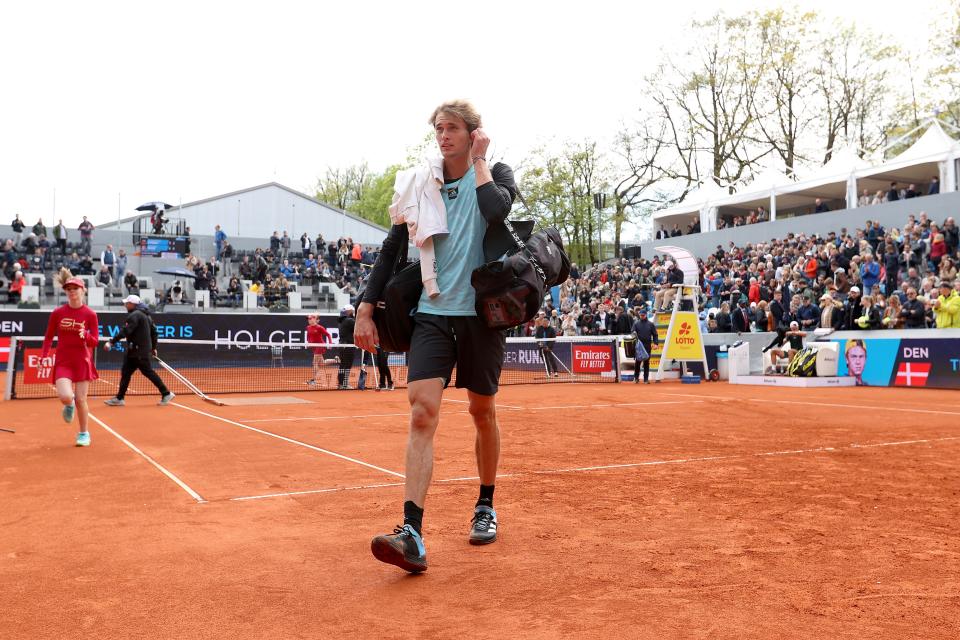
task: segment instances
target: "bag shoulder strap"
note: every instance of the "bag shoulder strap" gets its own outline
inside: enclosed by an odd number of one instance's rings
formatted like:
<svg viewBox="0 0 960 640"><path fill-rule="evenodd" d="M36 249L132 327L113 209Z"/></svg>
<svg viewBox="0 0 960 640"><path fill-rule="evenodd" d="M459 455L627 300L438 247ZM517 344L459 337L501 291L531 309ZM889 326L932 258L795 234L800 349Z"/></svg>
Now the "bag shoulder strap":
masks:
<svg viewBox="0 0 960 640"><path fill-rule="evenodd" d="M519 236L507 217L504 219L503 223L511 235L518 247L527 257L544 283L544 290L546 290L546 284L547 278L539 262L530 250L526 246ZM526 202L521 193L517 190L515 195L527 210L531 210ZM534 218L536 226L541 228L539 222Z"/></svg>
<svg viewBox="0 0 960 640"><path fill-rule="evenodd" d="M405 237L401 243L397 253L397 256L393 271L394 275L400 272L406 265L408 260L409 244L410 241L409 236L409 231L405 225L404 235Z"/></svg>
<svg viewBox="0 0 960 640"><path fill-rule="evenodd" d="M547 278L539 262L520 237L510 222L508 218L505 218L503 222L520 250L523 251L544 283L544 290L546 290L546 286Z"/></svg>

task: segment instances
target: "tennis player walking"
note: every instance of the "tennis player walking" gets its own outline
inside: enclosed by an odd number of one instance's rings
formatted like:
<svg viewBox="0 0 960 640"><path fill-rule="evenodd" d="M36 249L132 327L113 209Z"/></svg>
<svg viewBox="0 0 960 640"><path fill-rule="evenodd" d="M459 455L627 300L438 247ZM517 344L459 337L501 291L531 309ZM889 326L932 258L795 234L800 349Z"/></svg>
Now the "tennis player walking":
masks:
<svg viewBox="0 0 960 640"><path fill-rule="evenodd" d="M487 544L497 540L497 515L492 505L500 450L500 439L494 402L504 358L505 334L486 327L475 312L475 292L469 279L473 270L484 263L484 237L489 227L501 226L509 213L517 190L511 168L500 162L490 169L485 158L490 141L481 127L481 119L475 108L465 100L442 103L429 118L442 158L443 185L433 178L432 167L427 168L429 188L439 189L445 208L448 234L433 236L439 294L432 298L425 292L419 302L408 360L408 398L411 410L406 459L404 523L391 534L376 536L370 545L375 558L414 573L426 570L427 564L422 529L425 500L433 469L433 440L438 426L442 395L456 365L456 387L468 389L469 410L476 428L475 448L480 482L479 498L475 507L469 537L470 544ZM408 241L409 233L406 224L393 225L368 280L366 291L358 310L355 332L355 344L368 351L374 352L379 339L371 316L394 264L399 247Z"/></svg>
<svg viewBox="0 0 960 640"><path fill-rule="evenodd" d="M85 304L83 298L86 287L83 280L64 268L57 274L57 281L67 294L67 303L52 311L42 347L42 358L47 358L51 349L53 338L57 337L58 341L56 349L53 376L58 397L63 405L62 418L69 424L77 413L79 429L76 439L76 446L88 447L91 442L88 430L88 415L87 394L90 381L99 379L93 360L92 353L99 341L99 324L97 314Z"/></svg>

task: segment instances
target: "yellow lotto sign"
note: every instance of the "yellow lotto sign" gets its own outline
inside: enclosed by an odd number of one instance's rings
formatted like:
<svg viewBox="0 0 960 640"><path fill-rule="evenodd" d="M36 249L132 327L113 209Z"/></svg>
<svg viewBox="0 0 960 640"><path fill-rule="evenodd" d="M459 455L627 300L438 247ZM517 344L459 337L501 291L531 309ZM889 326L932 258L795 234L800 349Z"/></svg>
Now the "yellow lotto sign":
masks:
<svg viewBox="0 0 960 640"><path fill-rule="evenodd" d="M686 312L682 311L676 313L666 341L665 357L676 360L702 360L706 357L697 314L693 312Z"/></svg>

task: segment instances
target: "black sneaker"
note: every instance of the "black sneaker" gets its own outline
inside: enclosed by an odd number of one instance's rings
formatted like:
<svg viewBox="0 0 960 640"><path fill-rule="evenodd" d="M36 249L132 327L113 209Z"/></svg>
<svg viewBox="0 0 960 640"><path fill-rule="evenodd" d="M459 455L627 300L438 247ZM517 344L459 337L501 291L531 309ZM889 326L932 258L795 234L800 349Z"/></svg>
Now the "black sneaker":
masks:
<svg viewBox="0 0 960 640"><path fill-rule="evenodd" d="M491 507L480 505L475 508L469 539L470 544L477 545L488 544L496 541L497 533L497 520L496 511Z"/></svg>
<svg viewBox="0 0 960 640"><path fill-rule="evenodd" d="M399 528L395 528L392 535L381 535L374 538L371 543L371 550L374 556L380 561L397 566L411 573L418 573L427 570L425 549L422 538L411 525L405 524Z"/></svg>

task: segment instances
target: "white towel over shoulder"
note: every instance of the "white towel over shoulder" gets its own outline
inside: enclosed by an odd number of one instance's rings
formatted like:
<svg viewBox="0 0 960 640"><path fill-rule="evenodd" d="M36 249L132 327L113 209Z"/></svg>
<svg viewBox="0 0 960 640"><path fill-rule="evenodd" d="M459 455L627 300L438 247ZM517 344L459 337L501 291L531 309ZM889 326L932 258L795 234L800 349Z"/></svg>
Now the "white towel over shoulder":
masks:
<svg viewBox="0 0 960 640"><path fill-rule="evenodd" d="M436 264L433 243L433 235L449 233L446 218L446 211L440 191L443 181L442 158L433 158L422 165L398 172L395 179L394 193L389 211L392 224L407 224L410 238L420 251L422 281L429 297L433 298L440 294L437 283Z"/></svg>

